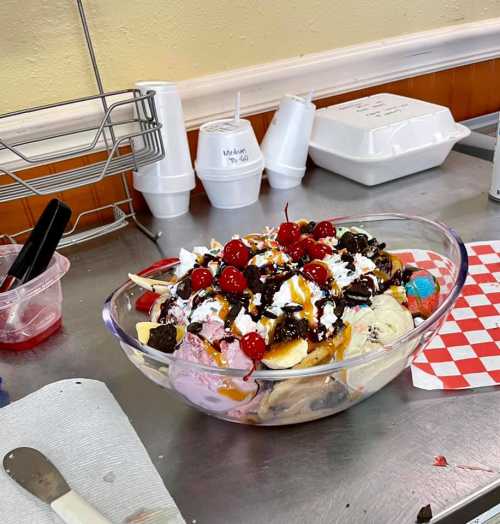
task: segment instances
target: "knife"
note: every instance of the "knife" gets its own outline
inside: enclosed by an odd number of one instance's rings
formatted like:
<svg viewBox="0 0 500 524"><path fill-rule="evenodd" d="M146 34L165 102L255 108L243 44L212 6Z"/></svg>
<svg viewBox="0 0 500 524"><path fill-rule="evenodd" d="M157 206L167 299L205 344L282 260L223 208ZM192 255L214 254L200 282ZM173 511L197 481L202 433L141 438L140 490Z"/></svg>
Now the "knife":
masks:
<svg viewBox="0 0 500 524"><path fill-rule="evenodd" d="M4 469L9 476L30 493L51 506L52 510L67 524L113 524L104 517L95 509L74 491L70 488L66 481L57 469L42 453L35 449L27 447L19 447L6 454L3 460Z"/></svg>

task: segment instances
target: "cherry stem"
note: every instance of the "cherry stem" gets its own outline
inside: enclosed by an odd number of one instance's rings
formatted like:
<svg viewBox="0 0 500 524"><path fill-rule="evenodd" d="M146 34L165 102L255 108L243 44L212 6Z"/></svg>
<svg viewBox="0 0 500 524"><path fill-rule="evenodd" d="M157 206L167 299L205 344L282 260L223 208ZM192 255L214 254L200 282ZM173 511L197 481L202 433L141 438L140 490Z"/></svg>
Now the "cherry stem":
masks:
<svg viewBox="0 0 500 524"><path fill-rule="evenodd" d="M287 201L284 209L284 210L286 221L287 222L289 222L288 211L288 203Z"/></svg>
<svg viewBox="0 0 500 524"><path fill-rule="evenodd" d="M250 377L256 369L256 362L257 361L253 360L252 368L250 370L243 378L243 379L246 383L248 381Z"/></svg>

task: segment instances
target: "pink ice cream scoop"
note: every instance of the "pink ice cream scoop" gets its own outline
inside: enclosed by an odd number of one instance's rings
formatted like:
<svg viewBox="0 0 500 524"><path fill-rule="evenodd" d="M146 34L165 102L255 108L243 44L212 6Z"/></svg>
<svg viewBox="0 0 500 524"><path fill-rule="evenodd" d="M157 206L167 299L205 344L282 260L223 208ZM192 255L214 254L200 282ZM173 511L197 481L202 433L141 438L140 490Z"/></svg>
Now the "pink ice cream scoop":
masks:
<svg viewBox="0 0 500 524"><path fill-rule="evenodd" d="M229 341L220 338L225 335L223 323L210 321L205 323L200 333L203 337L187 332L179 348L173 353L177 360L170 365L170 381L173 388L191 402L208 410L221 412L243 406L254 398L258 388L256 382L252 379L245 381L241 378L236 378L208 372L194 370L190 367L183 365L183 361L193 362L216 368L233 368L247 370L252 369L252 362L243 352L237 339ZM213 347L218 338L220 351Z"/></svg>

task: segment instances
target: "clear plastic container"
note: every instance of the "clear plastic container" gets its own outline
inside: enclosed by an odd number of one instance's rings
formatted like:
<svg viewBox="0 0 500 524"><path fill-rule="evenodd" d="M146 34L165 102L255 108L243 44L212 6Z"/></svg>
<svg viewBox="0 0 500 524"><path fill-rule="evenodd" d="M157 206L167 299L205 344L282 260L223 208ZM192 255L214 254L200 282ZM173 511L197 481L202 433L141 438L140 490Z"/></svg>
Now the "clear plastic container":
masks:
<svg viewBox="0 0 500 524"><path fill-rule="evenodd" d="M70 267L70 263L68 259L56 252L46 271L34 279L12 290L0 294L0 349L20 351L33 348L54 333L61 327L62 319L62 293L60 280ZM23 245L0 245L0 280L4 277Z"/></svg>
<svg viewBox="0 0 500 524"><path fill-rule="evenodd" d="M228 368L211 367L178 358L140 343L136 336L135 323L146 320L143 314L131 306L145 291L129 280L112 293L105 303L103 317L106 325L118 340L123 350L135 366L152 381L170 390L190 405L207 414L233 422L257 425L280 425L300 423L325 417L349 408L375 393L400 374L422 348L426 346L442 325L465 283L468 265L465 247L455 231L440 223L425 218L388 213L386 214L340 217L331 220L338 226L360 226L387 243L388 250L394 252L407 252L411 250L425 250L431 254L426 269L435 275L440 284L440 304L431 316L405 335L373 352L309 368L278 370L265 369L254 372L245 387L255 386L255 395L244 399L227 397L213 393L213 386L228 380L241 382L249 370ZM170 262L161 267L155 266L144 274L153 278L167 279L176 264Z"/></svg>

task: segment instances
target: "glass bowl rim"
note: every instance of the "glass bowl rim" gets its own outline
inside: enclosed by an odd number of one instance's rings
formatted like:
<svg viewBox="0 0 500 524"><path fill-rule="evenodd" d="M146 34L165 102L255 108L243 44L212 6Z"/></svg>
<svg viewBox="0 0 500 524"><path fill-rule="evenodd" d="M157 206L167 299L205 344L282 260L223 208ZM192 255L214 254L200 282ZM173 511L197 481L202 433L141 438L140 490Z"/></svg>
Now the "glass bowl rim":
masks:
<svg viewBox="0 0 500 524"><path fill-rule="evenodd" d="M456 231L442 222L418 216L399 213L380 213L376 214L338 216L327 219L337 224L357 222L372 222L384 220L408 220L433 226L441 232L456 248L460 256L458 272L452 288L449 294L432 315L406 334L389 344L384 345L377 351L346 359L312 367L299 369L267 370L257 370L252 375L252 379L271 380L279 380L323 375L354 367L378 360L396 350L400 345L423 335L439 320L447 313L457 298L465 282L468 271L468 257L464 243ZM228 368L223 368L208 366L178 358L170 354L163 353L151 347L141 343L134 337L127 334L113 317L112 312L112 301L116 295L135 285L131 280L127 280L112 292L105 301L102 312L103 319L107 328L119 341L133 347L146 357L163 364L168 365L174 364L200 372L235 377L242 377L248 374L248 369ZM166 265L141 274L150 276L175 266L179 261L174 261Z"/></svg>

